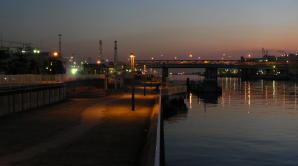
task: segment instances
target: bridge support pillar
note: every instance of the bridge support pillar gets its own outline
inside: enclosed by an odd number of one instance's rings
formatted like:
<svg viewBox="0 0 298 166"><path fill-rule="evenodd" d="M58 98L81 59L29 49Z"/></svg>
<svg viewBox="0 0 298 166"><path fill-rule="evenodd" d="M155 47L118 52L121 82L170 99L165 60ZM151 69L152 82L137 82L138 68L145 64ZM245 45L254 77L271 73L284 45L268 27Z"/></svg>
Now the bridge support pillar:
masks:
<svg viewBox="0 0 298 166"><path fill-rule="evenodd" d="M162 69L162 85L166 85L167 80L168 76L168 68L164 67Z"/></svg>
<svg viewBox="0 0 298 166"><path fill-rule="evenodd" d="M205 81L217 81L218 73L217 68L206 68L205 75Z"/></svg>

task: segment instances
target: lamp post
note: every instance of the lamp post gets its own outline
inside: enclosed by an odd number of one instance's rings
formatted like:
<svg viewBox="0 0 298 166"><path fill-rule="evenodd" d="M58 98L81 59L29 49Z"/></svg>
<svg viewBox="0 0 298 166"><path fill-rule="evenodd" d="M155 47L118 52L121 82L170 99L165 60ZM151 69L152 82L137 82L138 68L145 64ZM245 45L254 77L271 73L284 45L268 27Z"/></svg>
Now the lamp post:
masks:
<svg viewBox="0 0 298 166"><path fill-rule="evenodd" d="M135 57L134 53L131 53L129 57L130 57L130 60L131 70L134 74L135 70Z"/></svg>
<svg viewBox="0 0 298 166"><path fill-rule="evenodd" d="M131 108L133 112L134 110L135 112L135 86L134 82L135 76L135 56L132 52L129 57L130 57L130 62L132 74L133 74L132 87L131 103L132 105L131 104L132 108Z"/></svg>
<svg viewBox="0 0 298 166"><path fill-rule="evenodd" d="M52 56L56 58L59 56L59 53L56 51L52 53Z"/></svg>
<svg viewBox="0 0 298 166"><path fill-rule="evenodd" d="M59 46L59 54L61 57L62 53L62 34L58 34Z"/></svg>

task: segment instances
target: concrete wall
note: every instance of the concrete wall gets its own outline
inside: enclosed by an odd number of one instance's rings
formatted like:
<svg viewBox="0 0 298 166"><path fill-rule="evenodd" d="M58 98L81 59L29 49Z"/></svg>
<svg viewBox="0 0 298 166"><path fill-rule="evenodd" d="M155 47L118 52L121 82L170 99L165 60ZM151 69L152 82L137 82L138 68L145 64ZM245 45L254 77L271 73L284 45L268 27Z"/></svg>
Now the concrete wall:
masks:
<svg viewBox="0 0 298 166"><path fill-rule="evenodd" d="M175 95L182 94L186 93L186 86L178 86L176 87L172 87L166 88L161 90L159 98L153 108L153 110L150 119L150 123L148 129L146 140L140 160L140 164L138 165L147 166L164 166L165 164L165 160L164 131L163 118L166 105L169 100L176 97Z"/></svg>
<svg viewBox="0 0 298 166"><path fill-rule="evenodd" d="M89 79L84 80L80 80L72 81L65 83L48 84L40 85L32 85L16 86L12 88L6 87L2 87L0 90L0 116L2 116L13 113L17 112L21 112L41 107L47 105L56 103L64 100L68 97L70 97L76 93L79 88L86 86L90 86L99 88L103 86L103 79Z"/></svg>
<svg viewBox="0 0 298 166"><path fill-rule="evenodd" d="M61 101L65 99L66 97L66 90L65 84L57 84L53 85L33 86L20 87L3 91L0 91L0 116L2 116L13 113L17 112L21 112L33 109L50 104L56 103Z"/></svg>
<svg viewBox="0 0 298 166"><path fill-rule="evenodd" d="M154 166L156 158L155 160L156 155L157 145L159 141L157 138L159 134L158 129L160 121L160 107L160 103L158 100L154 106L150 119L150 123L146 139L146 144L145 144L141 158L140 165L145 166Z"/></svg>

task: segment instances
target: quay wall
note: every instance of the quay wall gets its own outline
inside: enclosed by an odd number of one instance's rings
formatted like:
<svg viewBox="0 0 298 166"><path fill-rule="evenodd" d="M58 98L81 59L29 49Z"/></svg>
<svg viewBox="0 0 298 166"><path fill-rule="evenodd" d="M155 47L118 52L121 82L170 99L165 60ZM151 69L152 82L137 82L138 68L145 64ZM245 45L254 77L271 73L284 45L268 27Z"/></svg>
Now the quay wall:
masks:
<svg viewBox="0 0 298 166"><path fill-rule="evenodd" d="M170 87L166 88L160 90L160 94L159 98L153 108L153 110L150 117L150 121L149 125L145 144L140 161L140 165L145 166L163 166L165 165L165 161L164 130L164 109L166 108L167 102L171 99L177 97L174 95L183 94L186 92L186 86L178 86L174 87Z"/></svg>

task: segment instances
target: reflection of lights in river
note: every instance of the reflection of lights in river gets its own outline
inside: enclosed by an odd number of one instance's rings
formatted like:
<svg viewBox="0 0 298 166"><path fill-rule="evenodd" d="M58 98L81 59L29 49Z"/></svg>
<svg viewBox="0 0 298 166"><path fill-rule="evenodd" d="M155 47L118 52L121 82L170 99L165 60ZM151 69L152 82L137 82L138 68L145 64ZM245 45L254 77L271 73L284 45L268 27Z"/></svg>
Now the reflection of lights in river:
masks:
<svg viewBox="0 0 298 166"><path fill-rule="evenodd" d="M192 96L193 98L192 93L190 93L189 98L189 108L192 109Z"/></svg>
<svg viewBox="0 0 298 166"><path fill-rule="evenodd" d="M247 82L245 82L244 87L244 91L245 95L244 93L244 100L246 104L247 98Z"/></svg>
<svg viewBox="0 0 298 166"><path fill-rule="evenodd" d="M273 81L273 97L277 96L276 95L276 81Z"/></svg>
<svg viewBox="0 0 298 166"><path fill-rule="evenodd" d="M249 108L251 105L251 85L252 84L248 83L248 102Z"/></svg>
<svg viewBox="0 0 298 166"><path fill-rule="evenodd" d="M283 83L283 94L284 92L283 97L283 105L285 108L286 102L286 90L285 83Z"/></svg>
<svg viewBox="0 0 298 166"><path fill-rule="evenodd" d="M295 109L297 109L297 91L296 93L297 87L295 82L294 93L295 97L294 95L295 99Z"/></svg>

